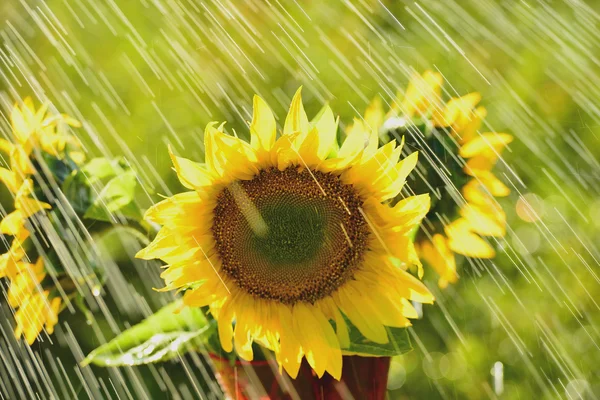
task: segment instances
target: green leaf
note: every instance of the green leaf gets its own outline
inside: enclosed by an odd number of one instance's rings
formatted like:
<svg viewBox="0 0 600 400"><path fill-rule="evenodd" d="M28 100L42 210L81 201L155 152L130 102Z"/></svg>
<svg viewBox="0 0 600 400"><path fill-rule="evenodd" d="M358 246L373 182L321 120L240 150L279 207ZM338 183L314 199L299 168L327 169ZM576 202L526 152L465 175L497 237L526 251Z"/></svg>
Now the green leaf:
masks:
<svg viewBox="0 0 600 400"><path fill-rule="evenodd" d="M92 204L85 212L84 218L93 219L109 222L113 220L112 213L119 213L125 217L137 220L142 219L142 213L135 201L135 191L137 184L137 179L134 170L129 170L111 179L97 196Z"/></svg>
<svg viewBox="0 0 600 400"><path fill-rule="evenodd" d="M125 168L121 165L121 161L118 159L111 160L106 158L95 158L91 160L81 168L81 172L86 176L89 185L101 180L119 175L125 172Z"/></svg>
<svg viewBox="0 0 600 400"><path fill-rule="evenodd" d="M342 349L344 355L377 356L386 356L388 357L400 355L412 350L412 346L410 340L407 328L397 328L387 327L389 342L385 344L381 344L373 342L364 337L356 327L346 318L346 322L349 328L350 347Z"/></svg>
<svg viewBox="0 0 600 400"><path fill-rule="evenodd" d="M80 215L84 213L91 204L91 189L88 185L83 174L77 172L67 177L62 186L62 191L69 203L76 213Z"/></svg>
<svg viewBox="0 0 600 400"><path fill-rule="evenodd" d="M125 172L125 168L119 159L94 158L79 168L74 170L64 181L62 185L62 191L75 211L80 215L84 214L92 204L96 196L96 193L102 189L103 183L107 183L111 179Z"/></svg>
<svg viewBox="0 0 600 400"><path fill-rule="evenodd" d="M179 313L175 312L183 306L180 300L164 307L140 323L125 331L109 342L90 353L82 363L84 365L93 364L103 366L127 366L144 364L168 360L188 351L205 351L210 348L208 344L211 336L215 336L216 324L208 320L200 308L185 307Z"/></svg>

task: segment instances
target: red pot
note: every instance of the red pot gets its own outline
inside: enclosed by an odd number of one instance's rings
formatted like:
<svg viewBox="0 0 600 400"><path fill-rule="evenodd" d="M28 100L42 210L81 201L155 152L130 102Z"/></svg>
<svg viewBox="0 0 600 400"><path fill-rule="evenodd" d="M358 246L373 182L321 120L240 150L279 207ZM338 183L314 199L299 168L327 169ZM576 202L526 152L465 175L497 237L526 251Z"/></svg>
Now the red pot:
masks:
<svg viewBox="0 0 600 400"><path fill-rule="evenodd" d="M381 400L385 399L387 381L390 363L390 357L371 357L343 356L343 367L341 380L337 381L328 374L319 379L304 359L297 378L292 380L285 372L281 374L275 361L255 361L249 362L237 360L233 363L226 359L211 354L211 359L215 368L215 374L222 389L229 398L238 400L247 399L251 400L260 399L278 399L325 400L350 399Z"/></svg>

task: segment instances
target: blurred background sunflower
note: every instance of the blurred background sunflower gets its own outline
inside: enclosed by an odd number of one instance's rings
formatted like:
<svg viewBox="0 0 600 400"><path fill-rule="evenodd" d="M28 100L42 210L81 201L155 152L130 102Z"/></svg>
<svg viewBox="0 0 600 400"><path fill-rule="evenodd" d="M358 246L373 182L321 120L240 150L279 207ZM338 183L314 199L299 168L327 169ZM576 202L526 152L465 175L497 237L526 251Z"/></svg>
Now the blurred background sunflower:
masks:
<svg viewBox="0 0 600 400"><path fill-rule="evenodd" d="M447 99L478 91L487 112L481 132L506 132L514 137L493 173L511 192L497 201L506 214L506 235L489 241L497 256L493 259L467 258L459 269L460 280L440 291L437 274L426 272L424 278L438 305L422 309L422 320L410 330L414 351L393 360L389 382L390 398L593 398L600 393L600 320L597 235L600 227L599 177L600 65L600 3L589 0L505 2L486 0L448 1L276 1L186 1L10 0L1 2L0 95L2 136L10 137L10 114L16 101L29 96L40 102L47 101L82 122L79 136L87 155L123 155L139 172L146 189L139 199L148 206L183 189L173 175L165 144L171 144L175 152L203 161L203 129L210 120L228 120L227 131L246 139L254 92L269 102L275 115L284 116L296 88L303 84L306 113L314 116L326 101L339 113L342 131L378 96L386 111L412 77L428 69L444 77ZM54 344L37 342L31 350L15 341L12 313L4 300L0 309L0 393L6 398L51 397L217 398L221 395L204 360L193 353L168 363L122 369L80 368L82 356L173 298L154 294L151 287L162 287L157 270L133 260L137 248L114 241L112 259L106 261L108 295L91 299L93 317L65 312L55 327ZM3 186L0 193L4 210L11 212L11 191Z"/></svg>

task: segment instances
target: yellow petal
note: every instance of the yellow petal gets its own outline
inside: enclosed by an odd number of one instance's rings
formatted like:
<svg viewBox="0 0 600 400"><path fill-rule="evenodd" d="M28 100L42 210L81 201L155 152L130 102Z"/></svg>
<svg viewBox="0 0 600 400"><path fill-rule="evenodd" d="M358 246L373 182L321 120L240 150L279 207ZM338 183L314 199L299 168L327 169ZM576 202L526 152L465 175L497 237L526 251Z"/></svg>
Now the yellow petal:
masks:
<svg viewBox="0 0 600 400"><path fill-rule="evenodd" d="M396 196L401 190L405 182L408 175L416 164L418 155L417 151L401 161L397 162L401 147L395 147L395 140L377 150L371 157L363 158L360 164L356 165L346 171L342 175L342 179L345 183L354 185L358 189L360 194L364 196L372 196L381 201L389 199Z"/></svg>
<svg viewBox="0 0 600 400"><path fill-rule="evenodd" d="M443 77L439 73L428 70L421 75L415 74L410 81L404 96L398 96L403 100L398 100L392 105L392 109L397 114L402 113L408 116L425 113L431 106L438 102L440 97L441 86L443 82Z"/></svg>
<svg viewBox="0 0 600 400"><path fill-rule="evenodd" d="M350 341L348 329L347 325L343 316L335 306L335 313L336 333L339 343L342 348L346 348L350 346Z"/></svg>
<svg viewBox="0 0 600 400"><path fill-rule="evenodd" d="M73 127L78 128L82 126L81 122L76 119L73 118L66 114L61 114L62 120L62 121L68 125Z"/></svg>
<svg viewBox="0 0 600 400"><path fill-rule="evenodd" d="M487 114L487 110L482 106L478 106L473 112L471 120L466 124L464 126L459 134L459 140L461 144L466 143L472 139L476 136L481 126L482 122L485 118Z"/></svg>
<svg viewBox="0 0 600 400"><path fill-rule="evenodd" d="M170 156L179 179L183 186L189 189L194 189L209 186L213 183L213 178L209 170L201 164L185 158L179 157L173 154L170 144L168 147Z"/></svg>
<svg viewBox="0 0 600 400"><path fill-rule="evenodd" d="M37 284L39 284L44 278L46 274L43 263L39 261L43 259L40 257L36 264L25 264L25 268L15 278L11 283L7 297L11 307L16 308L28 297L32 294Z"/></svg>
<svg viewBox="0 0 600 400"><path fill-rule="evenodd" d="M348 131L347 135L339 151L337 157L345 159L354 159L356 155L360 154L367 144L369 136L368 129L364 125L362 121L355 118L352 127Z"/></svg>
<svg viewBox="0 0 600 400"><path fill-rule="evenodd" d="M320 133L317 128L313 128L304 138L299 148L298 153L298 165L313 169L316 169L318 165L322 162L323 158L321 158L319 154L319 150L321 143L322 137L321 139Z"/></svg>
<svg viewBox="0 0 600 400"><path fill-rule="evenodd" d="M413 152L407 157L400 161L389 174L389 179L391 183L382 189L380 195L381 202L392 198L398 195L406 182L408 175L412 172L416 165L418 160L418 152Z"/></svg>
<svg viewBox="0 0 600 400"><path fill-rule="evenodd" d="M215 256L194 261L190 260L181 263L171 264L162 272L160 276L165 282L166 286L165 290L171 290L207 281L209 279L214 279L216 274L220 271L220 262Z"/></svg>
<svg viewBox="0 0 600 400"><path fill-rule="evenodd" d="M465 169L465 172L470 175L475 177L477 180L492 196L501 197L507 196L510 192L510 189L503 183L490 171L483 170Z"/></svg>
<svg viewBox="0 0 600 400"><path fill-rule="evenodd" d="M45 152L56 157L60 157L66 145L66 135L55 134L51 132L48 132L48 128L39 131L38 135L40 146L44 152Z"/></svg>
<svg viewBox="0 0 600 400"><path fill-rule="evenodd" d="M23 214L20 210L16 210L6 216L0 223L0 232L4 234L12 235L16 235L19 231L23 229L25 221Z"/></svg>
<svg viewBox="0 0 600 400"><path fill-rule="evenodd" d="M392 283L381 283L376 285L384 289L380 291L374 290L369 290L369 295L364 297L363 310L366 311L368 310L370 315L379 323L388 327L406 327L411 325L410 321L406 318L405 313L417 318L416 312L414 308L405 306L401 300L383 288Z"/></svg>
<svg viewBox="0 0 600 400"><path fill-rule="evenodd" d="M319 170L323 172L330 172L344 169L351 165L355 164L361 157L368 139L368 133L365 129L362 121L355 119L353 125L348 131L347 135L342 145L334 158L327 159L319 166Z"/></svg>
<svg viewBox="0 0 600 400"><path fill-rule="evenodd" d="M320 378L326 370L335 378L339 380L341 376L342 357L336 335L332 327L318 307L308 306L302 303L296 303L293 308L293 314L294 326L297 333L296 336L300 342L308 362Z"/></svg>
<svg viewBox="0 0 600 400"><path fill-rule="evenodd" d="M52 208L50 204L36 200L32 198L24 197L26 198L20 198L17 195L16 206L21 212L23 220L30 217L34 214L44 209L50 209Z"/></svg>
<svg viewBox="0 0 600 400"><path fill-rule="evenodd" d="M444 109L433 114L433 122L436 127L443 127L454 126L455 131L459 131L473 119L473 109L481 99L481 94L474 92L458 98L453 98L446 104Z"/></svg>
<svg viewBox="0 0 600 400"><path fill-rule="evenodd" d="M23 104L22 111L26 120L30 121L35 118L35 109L33 99L29 96L28 96L23 100Z"/></svg>
<svg viewBox="0 0 600 400"><path fill-rule="evenodd" d="M480 155L468 159L466 164L464 170L467 174L475 176L476 173L479 173L476 171L491 171L493 168L497 160L496 157L489 157L484 155Z"/></svg>
<svg viewBox="0 0 600 400"><path fill-rule="evenodd" d="M25 300L15 314L15 318L17 326L15 330L15 335L19 337L23 334L28 344L32 345L42 329L45 321L44 306L49 292L47 291L41 293L36 293Z"/></svg>
<svg viewBox="0 0 600 400"><path fill-rule="evenodd" d="M338 124L330 107L326 105L319 115L314 125L318 133L318 141L319 143L317 151L317 155L320 161L325 160L330 153L336 140Z"/></svg>
<svg viewBox="0 0 600 400"><path fill-rule="evenodd" d="M31 101L30 103L26 104L30 111L30 113L35 114L34 118L39 125L43 121L47 111L49 107L49 102L44 102L37 111L34 111L33 102Z"/></svg>
<svg viewBox="0 0 600 400"><path fill-rule="evenodd" d="M221 181L242 180L246 180L250 179L258 172L257 165L258 160L255 151L248 143L236 137L228 135L219 130L215 129L213 123L207 125L205 132L205 157L207 166L210 172L219 177Z"/></svg>
<svg viewBox="0 0 600 400"><path fill-rule="evenodd" d="M171 229L165 226L160 230L154 239L148 246L141 250L136 254L136 258L139 258L148 260L157 258L169 263L176 263L178 259L184 256L191 256L195 254L209 253L214 247L214 239L211 232L209 232L210 224L206 226L201 225L199 228L177 229Z"/></svg>
<svg viewBox="0 0 600 400"><path fill-rule="evenodd" d="M240 301L236 307L235 318L234 343L236 352L242 360L250 361L253 359L252 340L251 332L257 323L253 318L255 303L253 299L248 296L244 301Z"/></svg>
<svg viewBox="0 0 600 400"><path fill-rule="evenodd" d="M426 286L418 279L409 273L399 268L391 267L388 265L386 269L379 271L385 277L386 281L393 282L397 282L395 288L399 293L401 297L417 302L430 304L434 302L434 297Z"/></svg>
<svg viewBox="0 0 600 400"><path fill-rule="evenodd" d="M218 319L218 330L220 342L222 347L224 351L229 352L233 351L233 330L232 323L233 317L231 300L226 300L223 305L219 312Z"/></svg>
<svg viewBox="0 0 600 400"><path fill-rule="evenodd" d="M381 99L377 97L372 100L372 101L367 108L364 115L365 125L366 123L367 127L373 130L378 130L383 123L384 115Z"/></svg>
<svg viewBox="0 0 600 400"><path fill-rule="evenodd" d="M200 199L197 192L191 191L176 194L154 205L147 210L143 218L162 225L168 224L171 222L176 222L188 227L198 223L194 219L190 219L190 214L198 218L210 218L206 214L208 210L203 210L206 208ZM190 224L186 224L186 219Z"/></svg>
<svg viewBox="0 0 600 400"><path fill-rule="evenodd" d="M402 226L402 230L407 229L411 231L419 224L428 212L430 208L430 198L429 194L420 194L422 195L412 196L401 200L391 209L389 221L391 222L391 227L396 230L401 230L397 228Z"/></svg>
<svg viewBox="0 0 600 400"><path fill-rule="evenodd" d="M58 323L58 314L60 311L61 301L61 297L56 297L51 300L47 313L46 326L46 330L48 334L53 334L55 325Z"/></svg>
<svg viewBox="0 0 600 400"><path fill-rule="evenodd" d="M299 146L298 144L302 134L300 131L295 133L281 136L275 144L271 152L272 163L281 171L293 165L303 165L300 160Z"/></svg>
<svg viewBox="0 0 600 400"><path fill-rule="evenodd" d="M14 135L18 142L22 143L26 142L29 138L32 132L32 128L26 119L24 115L17 104L14 105L11 115L11 122Z"/></svg>
<svg viewBox="0 0 600 400"><path fill-rule="evenodd" d="M461 147L459 151L459 155L464 158L469 158L477 155L484 154L494 158L495 159L503 148L508 144L512 142L513 136L503 133L488 132L490 133L484 133L474 138L463 145Z"/></svg>
<svg viewBox="0 0 600 400"><path fill-rule="evenodd" d="M18 275L25 267L28 263L21 262L20 260L24 257L25 253L23 252L19 254L13 252L9 252L4 254L0 255L0 278L5 277L14 280Z"/></svg>
<svg viewBox="0 0 600 400"><path fill-rule="evenodd" d="M424 259L427 264L433 268L440 277L437 284L442 288L446 287L450 283L456 282L458 278L456 270L456 263L454 255L448 245L446 238L440 234L436 234L432 237L432 241L426 240L420 243L417 247L419 256Z"/></svg>
<svg viewBox="0 0 600 400"><path fill-rule="evenodd" d="M460 215L468 221L470 229L474 232L484 236L489 236L502 237L506 234L505 225L505 217L504 213L501 209L497 208L484 207L471 204L467 204L460 209Z"/></svg>
<svg viewBox="0 0 600 400"><path fill-rule="evenodd" d="M482 185L475 179L473 179L463 186L462 191L464 197L467 202L474 204L479 204L483 205L487 204L494 203L493 197L482 191Z"/></svg>
<svg viewBox="0 0 600 400"><path fill-rule="evenodd" d="M219 279L212 281L207 281L197 288L188 290L184 293L183 301L186 306L193 307L203 307L209 305L211 306L211 312L215 313L214 302L221 302L229 296L229 292L225 288L222 281Z"/></svg>
<svg viewBox="0 0 600 400"><path fill-rule="evenodd" d="M280 352L276 354L279 363L294 380L297 377L302 358L302 352L300 342L296 336L296 331L294 327L291 308L283 305L278 305L276 308L276 312L278 317L280 330Z"/></svg>
<svg viewBox="0 0 600 400"><path fill-rule="evenodd" d="M14 145L10 142L5 139L1 138L0 139L0 151L6 154L10 155L12 152L14 148Z"/></svg>
<svg viewBox="0 0 600 400"><path fill-rule="evenodd" d="M84 152L78 151L71 151L70 153L69 151L69 156L73 161L77 165L81 165L85 162L86 158L86 156Z"/></svg>
<svg viewBox="0 0 600 400"><path fill-rule="evenodd" d="M495 257L495 251L488 243L479 236L470 230L470 224L464 219L460 218L445 228L445 232L448 238L448 245L451 250L455 252L469 257L478 258L491 258Z"/></svg>
<svg viewBox="0 0 600 400"><path fill-rule="evenodd" d="M11 193L16 194L21 184L20 180L17 175L13 172L5 168L0 168L0 181L4 183L7 187Z"/></svg>
<svg viewBox="0 0 600 400"><path fill-rule="evenodd" d="M354 326L356 326L363 335L368 339L374 342L383 344L390 342L385 328L382 324L372 323L369 316L374 310L367 310L365 314L363 309L365 302L364 295L350 287L352 286L347 285L338 289L338 291L333 295L339 307L348 317Z"/></svg>
<svg viewBox="0 0 600 400"><path fill-rule="evenodd" d="M301 94L302 87L299 87L292 100L288 114L285 121L283 132L284 135L292 134L298 132L299 132L303 135L307 134L309 130L309 122L306 114L304 108L302 101Z"/></svg>
<svg viewBox="0 0 600 400"><path fill-rule="evenodd" d="M254 96L253 103L253 118L250 125L251 141L252 146L256 151L260 162L268 161L269 153L275 143L276 137L276 122L271 110L265 101L258 96Z"/></svg>
<svg viewBox="0 0 600 400"><path fill-rule="evenodd" d="M11 154L10 158L11 170L19 176L27 175L31 175L35 173L35 170L29 158L29 154L31 153L31 146L29 142L21 146L15 146Z"/></svg>

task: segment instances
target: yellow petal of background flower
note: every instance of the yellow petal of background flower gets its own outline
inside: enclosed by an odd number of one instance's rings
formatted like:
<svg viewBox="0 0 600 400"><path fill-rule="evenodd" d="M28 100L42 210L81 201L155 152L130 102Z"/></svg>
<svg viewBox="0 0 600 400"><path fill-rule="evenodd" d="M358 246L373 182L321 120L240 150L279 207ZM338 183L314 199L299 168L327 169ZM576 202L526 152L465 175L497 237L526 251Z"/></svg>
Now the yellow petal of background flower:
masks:
<svg viewBox="0 0 600 400"><path fill-rule="evenodd" d="M30 198L18 198L17 196L16 205L20 212L21 211L23 220L30 217L34 214L44 209L50 209L52 208L50 204L43 202Z"/></svg>
<svg viewBox="0 0 600 400"><path fill-rule="evenodd" d="M474 138L460 147L459 154L461 157L468 158L483 154L489 155L497 158L497 154L508 144L512 142L513 136L503 133L487 132L489 133L484 133Z"/></svg>
<svg viewBox="0 0 600 400"><path fill-rule="evenodd" d="M36 264L26 264L24 269L11 281L7 297L9 305L14 308L17 308L26 298L32 294L36 287L43 279L46 275L43 263L39 261L43 259L40 257Z"/></svg>
<svg viewBox="0 0 600 400"><path fill-rule="evenodd" d="M461 144L466 143L477 135L482 123L485 118L487 114L487 110L483 106L479 106L474 110L470 121L463 126L460 132L457 132Z"/></svg>
<svg viewBox="0 0 600 400"><path fill-rule="evenodd" d="M16 210L4 217L0 223L0 232L4 234L12 235L16 235L19 231L23 229L25 220L23 214L20 210Z"/></svg>
<svg viewBox="0 0 600 400"><path fill-rule="evenodd" d="M501 197L508 196L506 195L510 194L510 189L495 176L491 171L481 170L471 170L466 171L468 174L474 176L477 180L492 196Z"/></svg>
<svg viewBox="0 0 600 400"><path fill-rule="evenodd" d="M14 144L13 144L7 140L2 138L0 138L0 152L10 155L14 148Z"/></svg>
<svg viewBox="0 0 600 400"><path fill-rule="evenodd" d="M58 323L58 314L60 310L61 303L62 301L60 297L56 297L51 300L48 308L46 311L47 313L45 327L46 325L46 330L49 335L53 333L55 325Z"/></svg>
<svg viewBox="0 0 600 400"><path fill-rule="evenodd" d="M471 93L458 98L454 98L447 102L443 110L434 113L433 122L436 127L446 127L456 125L454 129L459 130L470 122L474 116L473 111L474 108L481 99L480 93Z"/></svg>
<svg viewBox="0 0 600 400"><path fill-rule="evenodd" d="M460 215L467 220L472 231L484 236L489 236L502 237L506 234L505 225L505 216L503 210L493 209L487 209L480 206L469 204L467 204L460 209Z"/></svg>
<svg viewBox="0 0 600 400"><path fill-rule="evenodd" d="M21 184L20 180L16 173L5 168L0 167L0 181L5 184L11 193L16 194Z"/></svg>
<svg viewBox="0 0 600 400"><path fill-rule="evenodd" d="M373 130L378 130L381 126L383 122L384 118L384 113L381 100L379 97L375 97L369 105L366 110L364 116L365 123L367 127Z"/></svg>
<svg viewBox="0 0 600 400"><path fill-rule="evenodd" d="M436 234L432 237L432 241L427 240L420 243L418 247L418 253L436 272L440 277L437 284L442 288L446 287L449 283L453 283L457 281L458 277L456 270L456 263L454 255L448 245L447 239L442 234Z"/></svg>
<svg viewBox="0 0 600 400"><path fill-rule="evenodd" d="M423 113L428 110L431 106L439 101L441 86L443 82L443 77L439 73L427 70L422 75L415 73L409 83L406 91L403 96L399 95L398 99L390 110L398 114L402 113L407 116L412 116L419 113Z"/></svg>
<svg viewBox="0 0 600 400"><path fill-rule="evenodd" d="M455 252L469 257L478 258L491 258L495 257L495 251L488 243L479 236L470 230L470 225L467 220L460 218L445 228L445 232L448 238L448 245L451 250Z"/></svg>
<svg viewBox="0 0 600 400"><path fill-rule="evenodd" d="M12 110L11 115L11 121L13 132L16 138L19 143L23 143L27 141L32 133L32 130L30 124L21 110L16 103Z"/></svg>

